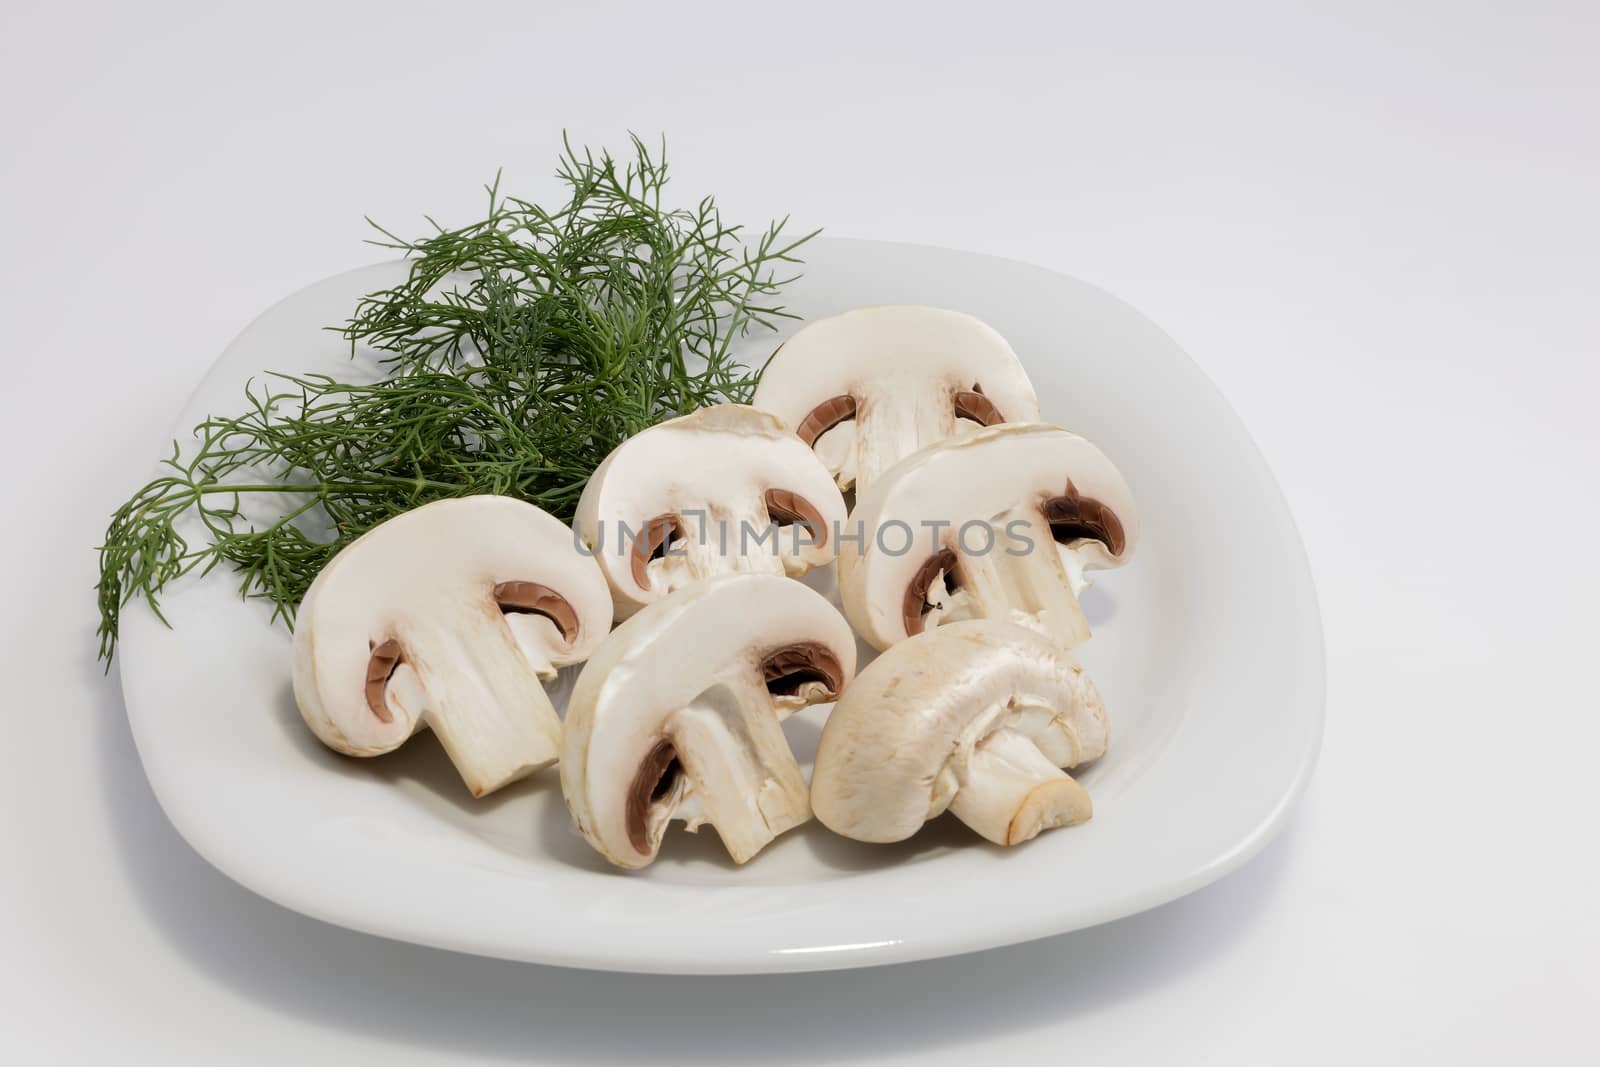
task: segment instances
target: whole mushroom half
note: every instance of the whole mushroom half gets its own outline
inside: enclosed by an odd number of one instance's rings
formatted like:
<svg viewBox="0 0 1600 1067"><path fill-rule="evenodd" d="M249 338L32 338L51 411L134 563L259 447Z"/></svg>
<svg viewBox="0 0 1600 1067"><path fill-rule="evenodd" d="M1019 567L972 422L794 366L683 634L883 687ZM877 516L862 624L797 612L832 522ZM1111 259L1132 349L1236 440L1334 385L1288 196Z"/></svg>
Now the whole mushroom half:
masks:
<svg viewBox="0 0 1600 1067"><path fill-rule="evenodd" d="M813 773L812 804L819 821L838 834L861 841L883 843L908 839L927 821L948 810L988 840L1003 845L1019 844L1047 829L1084 822L1093 810L1085 788L1062 771L1105 754L1108 729L1101 699L1091 680L1066 652L1037 633L1008 623L972 620L946 626L897 645L868 665L836 704L824 727Z"/></svg>
<svg viewBox="0 0 1600 1067"><path fill-rule="evenodd" d="M779 718L798 707L834 699L854 674L855 642L846 622L824 598L801 583L770 575L731 575L692 584L643 609L614 631L581 672L568 708L560 778L566 802L581 833L608 861L624 868L641 868L654 861L670 820L684 820L691 831L709 822L736 863L745 863L776 836L810 819L807 784L782 731Z"/></svg>
<svg viewBox="0 0 1600 1067"><path fill-rule="evenodd" d="M845 520L844 500L820 461L770 414L743 405L718 405L656 425L633 436L611 452L588 481L577 508L573 527L599 561L611 589L618 618L626 618L648 603L692 581L719 574L746 572L796 576L833 559L832 533Z"/></svg>
<svg viewBox="0 0 1600 1067"><path fill-rule="evenodd" d="M911 453L971 428L1005 422L1034 422L1040 417L1036 394L1013 350L995 330L971 315L944 309L911 305L890 305L857 309L807 324L777 350L763 371L752 403L781 417L807 445L815 448L842 488L863 491L887 469Z"/></svg>
<svg viewBox="0 0 1600 1067"><path fill-rule="evenodd" d="M385 521L346 547L320 571L301 603L294 635L294 693L304 720L327 746L355 757L391 752L424 726L433 729L473 795L482 796L555 761L560 753L561 723L542 684L559 666L584 660L610 629L613 607L598 565L575 548L569 527L532 504L503 496L474 496L433 502Z"/></svg>
<svg viewBox="0 0 1600 1067"><path fill-rule="evenodd" d="M922 631L963 618L1005 619L1040 630L1067 649L1086 641L1091 633L1078 601L1086 567L1116 567L1128 560L1138 540L1138 518L1131 490L1113 463L1091 442L1062 428L1041 424L1005 424L940 442L902 461L858 498L849 523L849 537L840 537L839 586L844 609L858 633L881 650Z"/></svg>

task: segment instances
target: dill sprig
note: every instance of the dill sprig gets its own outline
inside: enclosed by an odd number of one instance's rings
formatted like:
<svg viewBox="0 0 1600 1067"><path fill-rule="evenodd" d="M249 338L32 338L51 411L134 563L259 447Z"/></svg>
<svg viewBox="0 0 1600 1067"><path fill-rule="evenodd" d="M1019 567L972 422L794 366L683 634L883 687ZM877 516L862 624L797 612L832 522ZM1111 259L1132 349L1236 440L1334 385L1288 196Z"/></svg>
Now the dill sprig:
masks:
<svg viewBox="0 0 1600 1067"><path fill-rule="evenodd" d="M649 425L707 404L748 401L756 374L732 358L729 346L753 326L769 328L790 315L776 299L807 236L789 239L780 220L747 243L739 226L725 224L710 196L691 209L663 208L666 159L635 138L627 161L565 145L557 174L571 195L555 212L499 192L499 179L489 186L486 218L408 242L377 226L381 245L411 258L405 281L361 299L348 322L336 327L352 344L382 351L390 375L373 383L344 383L323 375L275 375L246 387L242 414L204 419L187 447L176 441L159 474L115 511L99 552L100 657L110 663L123 605L142 595L160 617L160 593L177 578L226 563L238 572L240 595L270 601L274 618L292 626L296 607L319 569L348 542L390 517L433 500L478 493L517 495L569 520L590 471L622 440Z"/></svg>

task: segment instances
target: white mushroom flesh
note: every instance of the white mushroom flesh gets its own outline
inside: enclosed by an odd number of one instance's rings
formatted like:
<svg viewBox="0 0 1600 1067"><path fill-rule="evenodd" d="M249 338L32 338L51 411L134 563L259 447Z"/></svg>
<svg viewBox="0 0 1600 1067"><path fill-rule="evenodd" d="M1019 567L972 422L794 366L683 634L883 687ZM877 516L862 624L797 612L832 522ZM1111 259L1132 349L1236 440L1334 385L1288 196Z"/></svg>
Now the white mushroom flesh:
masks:
<svg viewBox="0 0 1600 1067"><path fill-rule="evenodd" d="M432 728L473 795L483 795L555 761L560 751L561 723L542 684L561 665L581 661L610 628L612 605L596 563L576 551L565 524L530 504L505 497L479 496L436 502L391 519L350 544L322 569L302 603L295 633L294 688L302 717L324 743L351 756L372 756L391 751L422 728Z"/></svg>
<svg viewBox="0 0 1600 1067"><path fill-rule="evenodd" d="M804 585L775 575L726 575L695 583L648 606L616 629L582 671L568 709L561 775L564 795L580 831L607 860L621 867L640 868L654 861L669 823L681 819L692 829L710 823L735 861L745 863L776 836L810 819L807 785L780 726L781 715L807 703L831 699L854 674L855 644L847 623L827 601Z"/></svg>
<svg viewBox="0 0 1600 1067"><path fill-rule="evenodd" d="M844 501L822 462L771 414L739 405L719 405L656 425L628 439L607 457L586 484L573 523L577 535L598 560L612 590L617 616L624 619L650 602L695 581L722 574L751 573L798 576L833 559L832 536L846 518Z"/></svg>
<svg viewBox="0 0 1600 1067"><path fill-rule="evenodd" d="M862 308L809 323L781 346L764 370L752 403L779 416L822 458L842 489L864 490L898 461L924 447L980 426L1004 421L1032 422L1039 417L1036 394L1013 350L997 332L973 316L945 309L907 305Z"/></svg>
<svg viewBox="0 0 1600 1067"><path fill-rule="evenodd" d="M1102 452L1084 438L1055 426L1005 423L938 443L903 461L858 498L849 523L853 537L840 539L839 588L847 617L867 641L881 650L907 637L953 621L976 618L1003 620L1034 628L1067 649L1078 646L1091 635L1078 600L1087 566L1119 566L1132 554L1138 539L1138 515L1127 482Z"/></svg>

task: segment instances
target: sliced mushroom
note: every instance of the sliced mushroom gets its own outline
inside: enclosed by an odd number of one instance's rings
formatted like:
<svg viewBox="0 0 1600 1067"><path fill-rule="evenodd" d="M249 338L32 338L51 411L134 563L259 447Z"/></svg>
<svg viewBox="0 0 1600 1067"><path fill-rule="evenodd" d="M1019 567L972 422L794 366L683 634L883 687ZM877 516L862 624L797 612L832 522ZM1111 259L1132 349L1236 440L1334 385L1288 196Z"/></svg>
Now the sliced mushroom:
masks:
<svg viewBox="0 0 1600 1067"><path fill-rule="evenodd" d="M846 622L824 598L801 583L774 575L720 576L687 586L641 610L612 633L581 672L568 709L561 773L564 796L580 831L611 864L635 869L652 863L671 819L684 820L691 831L709 822L736 863L745 863L776 836L810 818L806 782L778 723L782 714L801 706L833 699L854 675L855 641Z"/></svg>
<svg viewBox="0 0 1600 1067"><path fill-rule="evenodd" d="M1105 754L1108 736L1103 703L1092 681L1070 655L1038 633L1006 623L970 619L903 641L866 666L831 711L821 737L812 781L812 805L819 820L836 833L865 842L896 842L912 836L925 822L948 810L988 840L1003 845L1019 844L1047 829L1084 822L1093 810L1085 788L1063 771Z"/></svg>
<svg viewBox="0 0 1600 1067"><path fill-rule="evenodd" d="M796 576L833 559L832 535L846 517L843 499L821 462L771 415L742 405L718 405L650 427L613 450L591 477L579 502L573 528L599 560L611 588L618 618L626 618L648 603L692 581L717 574L747 572Z"/></svg>
<svg viewBox="0 0 1600 1067"><path fill-rule="evenodd" d="M423 727L432 727L473 795L481 796L552 763L560 753L561 723L541 682L554 676L557 667L583 660L610 629L612 608L604 580L596 563L576 550L568 527L534 505L504 496L474 496L430 503L379 525L345 548L321 570L302 602L294 637L294 692L304 720L327 746L356 757L389 753Z"/></svg>
<svg viewBox="0 0 1600 1067"><path fill-rule="evenodd" d="M1091 633L1078 602L1086 567L1116 567L1128 560L1138 540L1138 518L1130 487L1110 460L1091 442L1062 428L1040 424L1004 424L935 444L903 462L859 497L848 524L854 537L840 539L839 587L845 612L862 637L879 649L946 622L964 618L1003 619L1038 629L1069 649L1087 640Z"/></svg>
<svg viewBox="0 0 1600 1067"><path fill-rule="evenodd" d="M892 465L921 448L981 425L1038 420L1037 395L1014 352L1000 335L975 317L954 311L911 305L891 305L858 309L810 323L781 346L764 369L752 403L779 416L820 455L843 489L862 491Z"/></svg>

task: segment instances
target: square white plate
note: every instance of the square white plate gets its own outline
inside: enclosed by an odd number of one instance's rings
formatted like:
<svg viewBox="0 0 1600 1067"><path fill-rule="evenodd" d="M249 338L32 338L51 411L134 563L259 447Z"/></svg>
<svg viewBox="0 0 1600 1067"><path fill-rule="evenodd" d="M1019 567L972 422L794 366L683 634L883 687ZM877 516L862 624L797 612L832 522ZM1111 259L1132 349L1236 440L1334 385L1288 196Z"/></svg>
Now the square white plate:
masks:
<svg viewBox="0 0 1600 1067"><path fill-rule="evenodd" d="M1132 564L1101 576L1084 601L1096 635L1079 653L1105 696L1113 736L1109 755L1080 776L1094 797L1095 818L1009 851L988 845L947 816L901 846L870 846L835 837L816 822L782 837L743 869L732 865L711 833L671 832L654 867L634 873L613 872L572 830L554 769L475 802L429 734L380 760L352 761L325 750L300 722L290 690L288 633L259 605L239 601L234 575L222 572L177 586L164 600L170 631L140 604L125 612L119 662L133 734L158 799L180 832L209 861L248 888L302 913L362 931L461 951L559 965L631 971L721 973L813 970L899 962L1003 945L1112 920L1189 893L1241 865L1277 831L1311 773L1323 724L1323 664L1319 617L1304 553L1283 498L1242 424L1198 368L1154 324L1101 290L1034 266L932 247L821 239L806 246L805 277L786 293L786 303L807 320L860 305L907 302L949 306L981 316L1011 341L1037 386L1043 416L1094 439L1125 473L1139 499L1143 538ZM392 283L404 266L392 262L336 276L293 295L255 320L213 366L177 423L180 439L207 413L238 411L245 381L269 370L360 376L344 342L322 328L343 322L362 294ZM813 709L785 726L799 756L808 763L827 709ZM778 336L756 337L756 358L776 347Z"/></svg>

